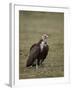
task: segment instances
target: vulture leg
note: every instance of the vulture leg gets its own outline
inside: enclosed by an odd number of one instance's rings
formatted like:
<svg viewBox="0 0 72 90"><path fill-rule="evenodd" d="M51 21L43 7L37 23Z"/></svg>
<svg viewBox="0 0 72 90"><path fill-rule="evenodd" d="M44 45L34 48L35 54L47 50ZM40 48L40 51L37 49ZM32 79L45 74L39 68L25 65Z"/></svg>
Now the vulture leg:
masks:
<svg viewBox="0 0 72 90"><path fill-rule="evenodd" d="M37 61L33 62L32 66L36 66L36 62Z"/></svg>
<svg viewBox="0 0 72 90"><path fill-rule="evenodd" d="M36 66L36 62L39 67L40 63L40 60L38 58L32 65L32 66Z"/></svg>
<svg viewBox="0 0 72 90"><path fill-rule="evenodd" d="M38 67L40 64L40 59L38 59L37 61Z"/></svg>
<svg viewBox="0 0 72 90"><path fill-rule="evenodd" d="M36 71L38 68L38 60L36 58Z"/></svg>
<svg viewBox="0 0 72 90"><path fill-rule="evenodd" d="M40 64L42 65L42 64L44 60L45 59L41 60Z"/></svg>

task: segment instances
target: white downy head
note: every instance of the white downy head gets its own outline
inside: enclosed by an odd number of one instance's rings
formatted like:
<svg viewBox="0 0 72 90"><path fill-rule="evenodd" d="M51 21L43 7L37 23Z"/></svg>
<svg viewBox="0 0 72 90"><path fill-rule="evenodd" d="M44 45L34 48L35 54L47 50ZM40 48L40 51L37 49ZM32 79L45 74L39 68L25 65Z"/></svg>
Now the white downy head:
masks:
<svg viewBox="0 0 72 90"><path fill-rule="evenodd" d="M43 34L42 37L43 41L47 43L48 35L47 34Z"/></svg>

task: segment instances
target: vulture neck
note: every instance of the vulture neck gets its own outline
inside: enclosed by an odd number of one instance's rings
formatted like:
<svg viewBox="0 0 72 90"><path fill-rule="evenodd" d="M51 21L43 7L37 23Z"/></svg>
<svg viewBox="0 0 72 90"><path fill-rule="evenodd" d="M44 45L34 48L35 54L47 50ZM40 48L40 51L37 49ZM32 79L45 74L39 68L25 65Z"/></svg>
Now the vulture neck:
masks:
<svg viewBox="0 0 72 90"><path fill-rule="evenodd" d="M43 48L48 44L44 42L42 38L38 43L38 45L40 45L41 52L42 50L43 52Z"/></svg>

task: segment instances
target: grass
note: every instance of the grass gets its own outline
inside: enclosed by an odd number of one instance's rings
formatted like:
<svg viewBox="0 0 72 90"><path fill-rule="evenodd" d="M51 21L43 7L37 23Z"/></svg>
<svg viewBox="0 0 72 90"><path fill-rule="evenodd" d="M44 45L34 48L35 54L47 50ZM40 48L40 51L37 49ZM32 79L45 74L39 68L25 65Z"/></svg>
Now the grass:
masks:
<svg viewBox="0 0 72 90"><path fill-rule="evenodd" d="M56 13L44 12L40 12L24 11L20 11L19 14L19 54L20 52L19 57L19 77L20 79L35 78L40 78L57 77L63 77L64 75L64 14L62 13ZM41 39L41 36L45 33L47 33L49 37L48 40L49 49L49 53L44 62L42 66L41 65L37 71L35 68L36 67L32 67L26 68L25 65L26 67L26 63L31 45L37 42Z"/></svg>

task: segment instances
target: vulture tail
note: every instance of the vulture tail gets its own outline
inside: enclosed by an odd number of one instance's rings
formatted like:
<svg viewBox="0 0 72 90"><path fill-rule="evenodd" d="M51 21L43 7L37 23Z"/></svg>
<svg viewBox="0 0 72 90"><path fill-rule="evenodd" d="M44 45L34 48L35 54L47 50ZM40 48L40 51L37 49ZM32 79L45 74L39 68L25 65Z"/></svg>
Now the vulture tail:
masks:
<svg viewBox="0 0 72 90"><path fill-rule="evenodd" d="M34 45L30 51L29 56L27 62L26 67L30 67L29 66L33 65L34 62L37 58L39 54L39 47L35 45Z"/></svg>
<svg viewBox="0 0 72 90"><path fill-rule="evenodd" d="M34 61L33 58L33 57L30 53L30 57L29 55L26 65L26 67L28 67L32 65Z"/></svg>

